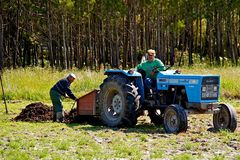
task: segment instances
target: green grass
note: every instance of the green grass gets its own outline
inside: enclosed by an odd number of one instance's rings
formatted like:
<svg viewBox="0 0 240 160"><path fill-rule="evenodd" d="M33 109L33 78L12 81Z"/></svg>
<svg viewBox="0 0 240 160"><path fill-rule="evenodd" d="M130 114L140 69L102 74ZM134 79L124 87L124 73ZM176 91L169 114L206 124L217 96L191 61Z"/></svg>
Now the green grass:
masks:
<svg viewBox="0 0 240 160"><path fill-rule="evenodd" d="M67 71L67 70L60 72L56 70L37 68L25 68L27 69L6 70L3 75L3 83L5 91L5 95L7 100L22 100L45 101L49 101L49 91L52 86L60 79L66 76L68 73L73 72L77 75L77 79L71 86L74 93L79 97L94 89L98 89L103 80L107 76L103 75L104 71L97 72L93 71L85 70L75 70ZM231 99L240 99L240 86L237 82L239 81L240 77L240 67L211 68L181 67L182 73L205 74L216 74L221 76L220 99L227 99L231 102ZM0 95L2 98L2 89Z"/></svg>
<svg viewBox="0 0 240 160"><path fill-rule="evenodd" d="M9 100L28 100L41 101L45 101L50 99L49 94L50 88L59 80L67 76L69 72L73 72L76 74L77 78L71 86L72 90L77 96L81 96L95 88L97 88L104 78L103 71L98 73L99 72L92 72L88 70L82 71L77 70L65 71L60 72L55 70L46 69L38 68L25 68L27 69L6 70L3 74L3 81L6 99ZM0 94L2 98L2 91L1 89Z"/></svg>
<svg viewBox="0 0 240 160"><path fill-rule="evenodd" d="M214 133L207 131L208 126L204 123L204 129L193 128L188 130L186 133L182 133L177 135L173 134L164 134L161 129L150 124L137 124L137 126L133 128L110 128L103 126L95 126L87 124L69 124L46 122L37 123L25 122L17 122L11 121L11 118L19 114L20 111L19 106L24 106L26 102L18 102L20 103L11 104L11 108L9 107L11 114L7 115L4 112L2 103L0 106L0 126L1 130L0 135L0 159L65 159L92 159L96 158L105 159L119 159L124 158L136 160L141 159L162 159L166 158L173 159L220 159L224 157L225 159L238 158L240 156L239 152L230 146L231 143L240 145L240 136L239 131L232 133L226 131L222 131L218 133Z"/></svg>

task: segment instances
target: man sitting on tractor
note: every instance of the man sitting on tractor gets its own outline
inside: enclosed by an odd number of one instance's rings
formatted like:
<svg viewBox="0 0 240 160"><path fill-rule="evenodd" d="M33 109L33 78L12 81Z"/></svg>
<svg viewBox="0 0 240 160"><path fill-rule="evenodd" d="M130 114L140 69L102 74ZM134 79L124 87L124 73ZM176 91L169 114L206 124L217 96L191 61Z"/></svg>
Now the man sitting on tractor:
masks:
<svg viewBox="0 0 240 160"><path fill-rule="evenodd" d="M146 61L145 61L141 63L137 66L137 71L141 73L143 78L145 89L146 93L148 93L152 91L151 89L156 87L156 77L158 72L161 71L165 70L165 67L162 61L157 58L155 58L156 54L155 50L151 49L150 48L147 52L147 57Z"/></svg>

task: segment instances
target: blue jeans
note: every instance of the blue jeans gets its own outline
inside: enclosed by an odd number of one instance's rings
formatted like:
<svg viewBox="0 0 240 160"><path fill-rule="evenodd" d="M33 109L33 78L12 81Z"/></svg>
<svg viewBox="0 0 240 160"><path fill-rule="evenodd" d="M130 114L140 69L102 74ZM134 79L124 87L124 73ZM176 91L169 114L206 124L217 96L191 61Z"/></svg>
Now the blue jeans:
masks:
<svg viewBox="0 0 240 160"><path fill-rule="evenodd" d="M151 78L146 78L144 81L145 84L148 89L152 88L152 86L153 82Z"/></svg>
<svg viewBox="0 0 240 160"><path fill-rule="evenodd" d="M140 102L143 103L144 101L144 86L143 81L141 77L138 77L136 80L136 84L138 88L138 93L142 96L140 98Z"/></svg>

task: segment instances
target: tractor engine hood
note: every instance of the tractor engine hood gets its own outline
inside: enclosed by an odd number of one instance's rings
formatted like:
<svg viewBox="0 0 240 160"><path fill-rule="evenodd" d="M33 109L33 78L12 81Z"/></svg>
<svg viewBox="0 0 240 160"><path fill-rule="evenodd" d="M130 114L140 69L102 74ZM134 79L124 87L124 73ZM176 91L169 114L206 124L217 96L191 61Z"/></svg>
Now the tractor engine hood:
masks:
<svg viewBox="0 0 240 160"><path fill-rule="evenodd" d="M187 93L189 102L199 103L200 102L206 102L206 103L219 101L218 100L219 94L220 75L213 75L211 74L207 75L187 74L179 74L174 70L169 70L165 71L162 71L158 73L157 78L157 89L160 90L167 90L170 88L168 87L177 86L183 86L185 89Z"/></svg>

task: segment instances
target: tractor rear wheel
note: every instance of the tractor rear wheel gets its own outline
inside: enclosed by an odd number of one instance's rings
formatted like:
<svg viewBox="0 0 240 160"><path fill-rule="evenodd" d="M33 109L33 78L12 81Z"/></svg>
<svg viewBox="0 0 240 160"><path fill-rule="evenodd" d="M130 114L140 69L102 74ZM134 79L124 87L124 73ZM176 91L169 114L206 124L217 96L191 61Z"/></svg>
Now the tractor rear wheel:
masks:
<svg viewBox="0 0 240 160"><path fill-rule="evenodd" d="M137 117L136 108L138 108L139 102L138 94L137 89L128 79L122 76L118 75L113 75L115 76L110 76L104 80L100 87L99 100L99 105L100 115L102 120L105 125L112 127L121 125L134 126L137 122Z"/></svg>
<svg viewBox="0 0 240 160"><path fill-rule="evenodd" d="M160 125L164 124L163 123L163 112L159 109L154 109L152 110L148 110L148 115L150 118L152 123L157 126Z"/></svg>
<svg viewBox="0 0 240 160"><path fill-rule="evenodd" d="M213 114L213 123L215 130L219 131L221 129L226 129L232 132L234 132L237 127L237 114L235 110L231 105L227 104L219 104L220 106L220 112Z"/></svg>
<svg viewBox="0 0 240 160"><path fill-rule="evenodd" d="M187 116L185 110L181 106L177 105L170 105L165 109L164 116L164 128L166 133L173 133L186 132L188 125L187 120Z"/></svg>

